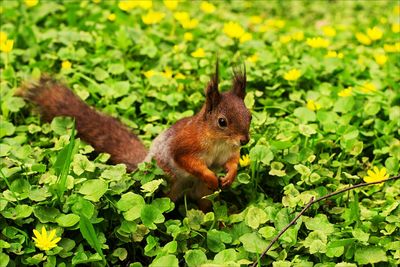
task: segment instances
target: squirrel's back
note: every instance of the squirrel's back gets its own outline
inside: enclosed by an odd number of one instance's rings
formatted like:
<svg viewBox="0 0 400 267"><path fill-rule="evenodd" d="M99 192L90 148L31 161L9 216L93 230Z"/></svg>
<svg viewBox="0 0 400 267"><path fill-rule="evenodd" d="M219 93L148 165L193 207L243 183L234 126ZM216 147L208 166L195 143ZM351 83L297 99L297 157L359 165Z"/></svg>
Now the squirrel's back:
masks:
<svg viewBox="0 0 400 267"><path fill-rule="evenodd" d="M111 156L111 161L115 163L125 163L129 171L136 169L138 163L142 162L145 158L147 154L147 150L138 137L133 134L120 122L116 119L96 111L84 102L64 85L59 83L47 76L42 76L38 82L24 85L19 93L26 99L37 105L44 120L50 121L57 116L69 116L74 118L79 137L93 146L96 151L109 153Z"/></svg>

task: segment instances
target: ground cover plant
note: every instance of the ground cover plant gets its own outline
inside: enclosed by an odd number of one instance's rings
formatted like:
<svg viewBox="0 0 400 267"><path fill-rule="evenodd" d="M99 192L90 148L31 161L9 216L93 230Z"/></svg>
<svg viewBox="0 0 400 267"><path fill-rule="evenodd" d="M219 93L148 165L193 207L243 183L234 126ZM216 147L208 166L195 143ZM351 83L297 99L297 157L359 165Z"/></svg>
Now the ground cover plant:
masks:
<svg viewBox="0 0 400 267"><path fill-rule="evenodd" d="M248 1L185 2L181 1L85 1L3 0L0 6L1 26L0 47L1 51L0 184L0 266L70 266L78 264L104 266L245 266L257 260L268 244L310 200L354 184L385 179L399 173L400 147L399 19L400 7L396 1L294 1L290 2ZM240 171L232 187L212 195L213 209L205 214L187 199L175 204L162 194L169 189L162 172L152 164L142 165L136 173L127 173L125 166L107 164L108 155L95 153L92 147L77 138L72 118L56 118L50 123L43 122L30 104L15 95L22 82L35 80L43 73L50 73L70 86L77 95L96 108L121 120L148 145L156 135L180 118L194 114L204 101L203 90L211 74L217 53L219 57L223 89L228 89L232 65L246 63L248 81L246 105L252 111L251 140L241 151ZM257 264L261 266L398 266L400 262L400 180L392 180L385 183L356 189L315 204L280 238Z"/></svg>

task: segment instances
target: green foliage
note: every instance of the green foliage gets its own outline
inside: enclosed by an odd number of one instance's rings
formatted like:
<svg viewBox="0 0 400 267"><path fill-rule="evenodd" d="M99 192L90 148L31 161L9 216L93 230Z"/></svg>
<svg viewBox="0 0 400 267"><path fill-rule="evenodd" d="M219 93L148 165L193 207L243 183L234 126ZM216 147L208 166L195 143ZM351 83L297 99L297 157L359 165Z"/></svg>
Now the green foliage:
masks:
<svg viewBox="0 0 400 267"><path fill-rule="evenodd" d="M309 200L360 182L373 167L385 168L390 176L398 174L400 167L400 86L398 25L399 7L395 1L214 1L211 6L201 2L179 2L174 10L171 1L153 1L151 9L147 1L37 1L0 1L1 29L14 44L10 52L0 51L0 266L72 266L78 264L96 266L243 266L255 261L269 243L296 215ZM16 95L21 84L48 72L66 83L78 96L95 108L120 119L148 145L161 132L175 122L198 111L204 100L203 91L213 70L217 53L220 60L221 90L230 89L231 66L244 60L247 70L247 95L244 101L252 113L251 142L240 151L251 158L249 164L243 164L232 187L212 195L213 208L205 214L188 199L173 204L165 195L169 188L163 172L153 164L141 163L136 173L127 173L125 164L108 165L109 154L94 154L94 149L76 136L72 118L57 117L50 122L42 122L32 106ZM369 266L398 266L400 262L400 180L368 187L337 196L315 205L275 243L259 264L263 266L325 266L340 267ZM43 226L49 231L54 229L60 240L55 248L43 252L34 245L32 230ZM160 21L150 10L162 12ZM2 33L1 42L7 41Z"/></svg>

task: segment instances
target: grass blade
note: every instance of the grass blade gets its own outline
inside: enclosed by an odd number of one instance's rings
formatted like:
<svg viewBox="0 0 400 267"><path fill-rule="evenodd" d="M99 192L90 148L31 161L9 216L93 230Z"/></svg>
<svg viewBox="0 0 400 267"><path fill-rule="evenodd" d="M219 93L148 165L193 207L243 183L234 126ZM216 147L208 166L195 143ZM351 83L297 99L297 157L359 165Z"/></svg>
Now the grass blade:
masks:
<svg viewBox="0 0 400 267"><path fill-rule="evenodd" d="M75 122L74 122L71 133L70 137L70 141L68 145L63 148L60 152L53 167L54 167L55 170L58 177L56 188L59 200L60 199L61 199L65 191L66 187L66 182L68 174L70 169L70 165L72 160L74 147L75 145Z"/></svg>
<svg viewBox="0 0 400 267"><path fill-rule="evenodd" d="M80 215L80 221L79 226L81 234L91 247L96 250L96 251L102 258L104 263L106 263L104 255L101 248L101 245L98 239L94 228L92 223L90 221L85 215L81 214Z"/></svg>

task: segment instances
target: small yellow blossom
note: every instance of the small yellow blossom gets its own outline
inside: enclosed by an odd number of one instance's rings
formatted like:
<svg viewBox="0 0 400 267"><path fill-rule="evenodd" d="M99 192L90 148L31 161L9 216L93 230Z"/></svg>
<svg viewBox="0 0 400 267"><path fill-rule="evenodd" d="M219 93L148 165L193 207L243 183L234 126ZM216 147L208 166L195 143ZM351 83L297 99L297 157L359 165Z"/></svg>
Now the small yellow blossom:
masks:
<svg viewBox="0 0 400 267"><path fill-rule="evenodd" d="M6 33L2 31L0 31L0 42L5 42L8 38L8 37L7 33Z"/></svg>
<svg viewBox="0 0 400 267"><path fill-rule="evenodd" d="M385 54L380 54L376 53L378 54L374 54L374 58L377 64L382 66L383 65L386 63L388 58L387 57Z"/></svg>
<svg viewBox="0 0 400 267"><path fill-rule="evenodd" d="M188 20L190 19L189 13L185 12L175 12L174 14L174 18L179 21Z"/></svg>
<svg viewBox="0 0 400 267"><path fill-rule="evenodd" d="M252 56L247 57L247 61L250 62L254 63L258 61L259 57L260 56L256 53L257 54L253 54Z"/></svg>
<svg viewBox="0 0 400 267"><path fill-rule="evenodd" d="M163 2L166 7L170 10L175 10L177 8L179 1L177 0L164 0Z"/></svg>
<svg viewBox="0 0 400 267"><path fill-rule="evenodd" d="M215 5L213 5L213 4L206 1L202 1L200 7L201 10L205 13L213 13L216 9Z"/></svg>
<svg viewBox="0 0 400 267"><path fill-rule="evenodd" d="M296 32L291 35L291 38L297 41L302 41L304 38L304 32L300 31L299 31L297 32Z"/></svg>
<svg viewBox="0 0 400 267"><path fill-rule="evenodd" d="M32 7L36 6L39 2L39 0L26 0L24 1L26 5L26 6L31 7Z"/></svg>
<svg viewBox="0 0 400 267"><path fill-rule="evenodd" d="M205 57L205 52L203 48L200 48L196 49L193 53L192 51L191 56L192 56L196 58L201 58Z"/></svg>
<svg viewBox="0 0 400 267"><path fill-rule="evenodd" d="M173 73L171 69L168 67L166 67L164 71L165 72L163 72L160 74L166 78L172 78Z"/></svg>
<svg viewBox="0 0 400 267"><path fill-rule="evenodd" d="M297 69L295 68L290 70L284 74L283 78L288 81L295 81L299 79L301 75L301 72Z"/></svg>
<svg viewBox="0 0 400 267"><path fill-rule="evenodd" d="M250 23L253 24L261 24L262 22L262 18L259 16L251 16L250 19Z"/></svg>
<svg viewBox="0 0 400 267"><path fill-rule="evenodd" d="M309 99L308 101L307 99L307 103L306 105L309 110L315 111L320 109L321 107L322 106L318 103L317 103L313 100Z"/></svg>
<svg viewBox="0 0 400 267"><path fill-rule="evenodd" d="M399 33L400 31L400 23L393 23L391 28L393 33Z"/></svg>
<svg viewBox="0 0 400 267"><path fill-rule="evenodd" d="M397 5L393 7L393 13L396 15L400 15L400 5Z"/></svg>
<svg viewBox="0 0 400 267"><path fill-rule="evenodd" d="M347 97L352 96L353 87L352 89L352 87L348 87L348 88L341 90L338 94L338 96L343 97Z"/></svg>
<svg viewBox="0 0 400 267"><path fill-rule="evenodd" d="M184 35L184 40L188 41L192 41L193 39L193 34L189 32L186 32Z"/></svg>
<svg viewBox="0 0 400 267"><path fill-rule="evenodd" d="M176 45L173 46L173 50L175 53L179 53L186 49L186 45L183 43Z"/></svg>
<svg viewBox="0 0 400 267"><path fill-rule="evenodd" d="M334 37L336 35L336 31L333 27L329 26L324 26L322 29L325 36L332 37Z"/></svg>
<svg viewBox="0 0 400 267"><path fill-rule="evenodd" d="M326 57L331 58L337 58L342 59L344 57L343 53L339 52L339 53L335 51L329 50L326 56Z"/></svg>
<svg viewBox="0 0 400 267"><path fill-rule="evenodd" d="M242 43L243 43L248 41L252 39L252 35L249 33L244 33L240 38L239 40L241 44Z"/></svg>
<svg viewBox="0 0 400 267"><path fill-rule="evenodd" d="M62 62L61 67L63 70L67 70L71 69L72 65L72 63L70 61L66 60Z"/></svg>
<svg viewBox="0 0 400 267"><path fill-rule="evenodd" d="M147 14L142 16L142 22L148 25L152 24L156 24L158 23L164 18L165 14L163 12L159 12L150 10Z"/></svg>
<svg viewBox="0 0 400 267"><path fill-rule="evenodd" d="M360 88L362 92L366 93L373 92L377 90L376 86L372 83L370 82L366 82L360 87L362 88Z"/></svg>
<svg viewBox="0 0 400 267"><path fill-rule="evenodd" d="M317 48L324 48L328 47L330 43L329 40L320 37L317 37L313 38L307 38L307 43L310 47Z"/></svg>
<svg viewBox="0 0 400 267"><path fill-rule="evenodd" d="M226 35L231 38L237 38L239 39L245 32L241 25L236 22L231 21L229 22L224 24L224 26L223 30Z"/></svg>
<svg viewBox="0 0 400 267"><path fill-rule="evenodd" d="M379 181L383 181L389 178L389 174L387 174L387 171L385 167L382 167L379 171L379 168L375 166L373 169L374 170L369 170L368 169L367 174L369 174L362 179L367 183L375 182ZM380 183L377 185L381 186L385 183Z"/></svg>
<svg viewBox="0 0 400 267"><path fill-rule="evenodd" d="M96 3L100 3L102 1L100 0L92 0L92 2Z"/></svg>
<svg viewBox="0 0 400 267"><path fill-rule="evenodd" d="M241 167L245 167L249 166L251 161L250 162L250 157L247 153L246 155L244 155L239 159L239 163Z"/></svg>
<svg viewBox="0 0 400 267"><path fill-rule="evenodd" d="M150 78L156 74L157 73L153 70L148 70L150 71L143 72L143 73L146 78Z"/></svg>
<svg viewBox="0 0 400 267"><path fill-rule="evenodd" d="M374 41L377 40L381 39L383 35L383 33L381 29L377 27L375 27L367 29L367 34L370 39Z"/></svg>
<svg viewBox="0 0 400 267"><path fill-rule="evenodd" d="M398 42L392 45L390 44L384 44L384 48L385 52L392 53L396 52L400 52L400 42Z"/></svg>
<svg viewBox="0 0 400 267"><path fill-rule="evenodd" d="M108 15L107 19L110 21L115 21L116 17L117 16L113 13L112 13Z"/></svg>
<svg viewBox="0 0 400 267"><path fill-rule="evenodd" d="M357 34L356 32L356 36L355 34L357 40L362 44L366 45L370 45L372 41L371 40L366 34L359 32Z"/></svg>
<svg viewBox="0 0 400 267"><path fill-rule="evenodd" d="M292 39L293 38L289 35L282 35L281 37L280 35L279 42L284 44L289 43Z"/></svg>
<svg viewBox="0 0 400 267"><path fill-rule="evenodd" d="M7 53L11 52L13 48L14 41L12 40L7 39L5 40L3 42L3 39L0 43L0 51Z"/></svg>
<svg viewBox="0 0 400 267"><path fill-rule="evenodd" d="M184 29L192 29L196 28L199 23L198 19L190 19L186 20L181 20L180 23Z"/></svg>
<svg viewBox="0 0 400 267"><path fill-rule="evenodd" d="M44 226L42 226L41 233L35 229L33 231L35 237L33 237L34 243L35 241L35 246L42 250L46 251L51 249L57 246L57 243L61 240L60 236L55 238L56 232L56 230L53 230L48 234Z"/></svg>

